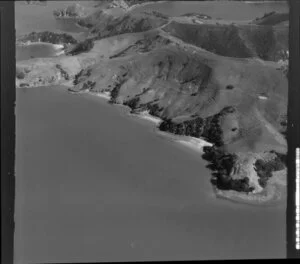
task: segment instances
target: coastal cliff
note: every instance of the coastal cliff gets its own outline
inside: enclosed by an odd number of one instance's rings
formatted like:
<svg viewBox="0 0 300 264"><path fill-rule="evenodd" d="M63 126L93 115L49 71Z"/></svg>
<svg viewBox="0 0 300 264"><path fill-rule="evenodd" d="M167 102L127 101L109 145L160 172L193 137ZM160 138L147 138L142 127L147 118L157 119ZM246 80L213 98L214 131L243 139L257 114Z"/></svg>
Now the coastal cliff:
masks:
<svg viewBox="0 0 300 264"><path fill-rule="evenodd" d="M277 195L278 186L284 186L286 143L284 135L286 128L287 100L287 82L286 73L279 62L287 59L288 39L288 28L284 26L270 26L268 22L259 22L260 26L218 24L210 17L199 13L198 18L202 24L198 24L191 20L188 15L179 18L166 16L159 13L128 13L115 17L98 6L92 14L80 18L77 24L89 28L90 34L86 40L81 42L74 41L61 58L41 58L18 62L16 81L17 87L34 87L61 84L68 85L71 93L109 94L109 103L127 105L134 114L145 112L160 119L158 129L163 132L206 140L214 145L203 149L203 158L209 162L208 167L213 171L211 182L215 186L217 195L234 199L257 201L270 201ZM57 42L64 37L52 36L47 41ZM27 39L37 39L36 32Z"/></svg>

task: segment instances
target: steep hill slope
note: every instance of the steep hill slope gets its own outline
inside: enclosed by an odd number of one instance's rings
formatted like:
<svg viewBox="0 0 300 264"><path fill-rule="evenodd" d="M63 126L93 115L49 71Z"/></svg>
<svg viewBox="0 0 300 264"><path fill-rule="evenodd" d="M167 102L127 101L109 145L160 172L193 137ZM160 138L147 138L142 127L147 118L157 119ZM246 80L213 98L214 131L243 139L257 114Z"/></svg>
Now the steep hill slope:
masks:
<svg viewBox="0 0 300 264"><path fill-rule="evenodd" d="M269 60L276 61L282 58L282 52L288 50L288 31L286 27L279 27L247 25L232 25L202 24L198 25L192 24L184 24L173 21L164 27L163 30L175 37L179 38L184 41L202 48L214 53L224 56L242 58L258 57L264 60Z"/></svg>
<svg viewBox="0 0 300 264"><path fill-rule="evenodd" d="M274 26L280 24L281 24L284 22L288 22L289 20L289 14L287 13L281 13L272 12L265 14L263 17L255 19L252 23L258 25L262 25L266 26L267 25Z"/></svg>
<svg viewBox="0 0 300 264"><path fill-rule="evenodd" d="M78 25L90 28L91 34L97 39L99 39L112 36L126 33L130 33L143 32L152 29L160 27L168 22L168 18L164 16L161 16L154 12L150 13L125 14L121 16L116 17L100 9L89 16L79 21Z"/></svg>

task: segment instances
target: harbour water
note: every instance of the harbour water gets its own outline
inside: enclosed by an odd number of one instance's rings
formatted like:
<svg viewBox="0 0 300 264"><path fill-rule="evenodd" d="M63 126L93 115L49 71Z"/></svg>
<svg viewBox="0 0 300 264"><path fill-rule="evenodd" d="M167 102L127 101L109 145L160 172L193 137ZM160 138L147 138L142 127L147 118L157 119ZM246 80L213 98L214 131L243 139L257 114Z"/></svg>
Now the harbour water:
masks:
<svg viewBox="0 0 300 264"><path fill-rule="evenodd" d="M16 48L16 61L27 60L33 58L35 58L44 57L44 58L56 56L60 53L60 49L49 43L34 43L36 44L24 45L17 45Z"/></svg>
<svg viewBox="0 0 300 264"><path fill-rule="evenodd" d="M285 256L285 203L269 207L253 206L229 202L215 197L210 181L210 173L200 155L181 145L156 135L153 131L153 124L127 116L123 109L108 104L104 99L88 95L82 96L68 94L63 87L17 89L16 116L17 121L16 142L16 213L15 252L16 263L71 262L143 260L225 259L248 258L272 258Z"/></svg>
<svg viewBox="0 0 300 264"><path fill-rule="evenodd" d="M173 141L169 141L154 132L154 123L128 116L122 108L108 104L106 100L97 96L68 94L65 87L42 87L17 90L16 113L16 158L15 263L122 261L220 259L263 258L285 258L285 202L271 206L253 206L236 203L216 198L210 182L210 173L199 153ZM32 7L32 16L26 8L17 12L17 28L22 28L18 21L22 15L28 27L25 31L29 32L34 30L33 21L44 20L34 11L45 7ZM53 29L56 24L49 25L45 23L44 28ZM235 9L233 13L240 13Z"/></svg>
<svg viewBox="0 0 300 264"><path fill-rule="evenodd" d="M247 20L251 20L273 11L278 12L288 12L288 5L287 1L277 2L259 2L257 3L253 2L249 3L233 1L163 1L165 2L149 4L134 9L134 12L151 11L156 11L172 16L178 16L189 13L198 13L208 15L216 19L220 18L220 19L236 21Z"/></svg>

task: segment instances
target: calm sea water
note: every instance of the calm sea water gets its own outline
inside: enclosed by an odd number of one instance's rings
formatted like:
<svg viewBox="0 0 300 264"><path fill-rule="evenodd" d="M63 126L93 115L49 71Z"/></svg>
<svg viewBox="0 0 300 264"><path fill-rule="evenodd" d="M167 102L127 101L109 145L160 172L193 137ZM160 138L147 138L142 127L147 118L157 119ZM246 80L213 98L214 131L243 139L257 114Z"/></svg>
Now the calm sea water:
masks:
<svg viewBox="0 0 300 264"><path fill-rule="evenodd" d="M209 181L210 173L199 155L156 135L148 124L126 116L118 107L110 105L101 99L71 95L60 87L46 88L18 89L16 108L17 128L16 137L17 141L16 174L17 178L15 251L16 263L102 261L207 259L240 258L272 258L285 256L285 204L280 204L274 207L260 207L237 204L215 198Z"/></svg>
<svg viewBox="0 0 300 264"><path fill-rule="evenodd" d="M134 9L134 12L149 11L158 11L165 14L172 16L178 16L187 13L200 13L212 16L214 18L219 18L229 20L251 20L257 17L262 17L265 13L273 11L280 12L288 12L288 6L287 2L274 2L270 3L266 2L262 3L248 3L228 1L210 1L206 2L188 1L170 1L157 4L151 4L147 5Z"/></svg>
<svg viewBox="0 0 300 264"><path fill-rule="evenodd" d="M64 8L75 3L78 3L85 6L90 6L92 1L47 1L47 5L28 5L23 2L25 1L15 1L15 18L16 32L16 36L18 36L29 33L33 31L49 31L60 32L79 33L85 30L75 25L74 20L70 19L66 19L56 20L53 15L53 11L59 8Z"/></svg>
<svg viewBox="0 0 300 264"><path fill-rule="evenodd" d="M46 58L47 57L52 57L56 55L58 51L59 50L55 50L52 45L47 43L48 44L37 44L26 46L17 46L16 49L16 61L27 60L33 58L37 58L42 57Z"/></svg>
<svg viewBox="0 0 300 264"><path fill-rule="evenodd" d="M38 32L41 31L51 31L59 33L67 33L73 36L75 39L80 40L84 39L88 32L84 29L77 26L74 19L66 19L56 20L53 15L53 10L60 8L64 8L75 3L78 3L89 8L95 1L47 1L47 5L28 5L21 1L15 3L15 13L16 35L18 37L22 35L30 33L34 31ZM39 44L32 46L16 46L16 61L31 59L29 58L50 57L55 56L57 52L51 45Z"/></svg>
<svg viewBox="0 0 300 264"><path fill-rule="evenodd" d="M215 198L210 182L210 172L205 167L206 163L197 154L182 146L164 139L155 134L150 124L127 116L122 109L108 104L100 98L89 96L79 96L68 94L63 87L17 89L16 114L16 204L15 259L16 263L154 260L261 258L274 258L285 257L285 202L272 207L261 207L239 204ZM26 24L28 33L33 29L38 20L44 20L35 13L31 22L29 13L18 11L16 20L19 21L21 13Z"/></svg>

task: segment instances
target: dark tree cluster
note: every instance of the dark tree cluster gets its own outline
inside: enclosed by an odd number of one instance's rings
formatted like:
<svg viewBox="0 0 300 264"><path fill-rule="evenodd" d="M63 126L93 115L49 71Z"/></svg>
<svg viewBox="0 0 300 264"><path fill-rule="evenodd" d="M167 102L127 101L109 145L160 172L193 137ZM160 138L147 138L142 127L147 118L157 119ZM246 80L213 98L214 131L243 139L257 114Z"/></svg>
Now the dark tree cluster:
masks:
<svg viewBox="0 0 300 264"><path fill-rule="evenodd" d="M192 136L197 138L202 137L209 141L214 143L213 147L205 146L203 149L204 153L202 157L211 163L207 166L213 171L213 177L212 182L218 189L225 190L233 190L247 193L251 192L255 189L249 186L249 179L245 177L241 179L232 179L230 174L236 163L237 157L235 154L227 153L217 147L223 146L222 137L222 130L219 124L220 119L224 116L235 112L236 108L232 106L229 106L222 109L218 114L205 118L197 117L191 120L187 120L180 123L173 122L171 119L165 119L160 123L159 128L160 130L180 135Z"/></svg>
<svg viewBox="0 0 300 264"><path fill-rule="evenodd" d="M202 137L209 141L209 142L213 142L217 147L223 145L222 136L222 130L219 124L219 121L221 117L227 114L232 113L236 110L234 107L229 106L224 108L221 112L213 116L208 117L204 119L200 117L190 120L185 121L181 123L175 123L170 119L166 119L160 124L159 129L162 131L166 131L175 134L195 137L197 138Z"/></svg>
<svg viewBox="0 0 300 264"><path fill-rule="evenodd" d="M213 143L217 146L219 146L223 145L222 138L222 131L219 124L219 119L221 115L219 114L216 115L212 117L208 117L205 121L205 124L204 129L202 133L202 137Z"/></svg>
<svg viewBox="0 0 300 264"><path fill-rule="evenodd" d="M24 79L25 77L25 73L21 71L17 72L19 71L16 71L16 78L19 79Z"/></svg>
<svg viewBox="0 0 300 264"><path fill-rule="evenodd" d="M197 117L197 118L190 120L185 121L181 123L175 123L170 119L166 119L160 124L159 129L162 131L166 131L174 134L181 135L190 136L199 138L201 136L204 129L204 121L201 117Z"/></svg>
<svg viewBox="0 0 300 264"><path fill-rule="evenodd" d="M130 45L130 46L119 52L111 56L109 56L109 59L111 59L119 57L125 56L128 50L129 50L136 45Z"/></svg>
<svg viewBox="0 0 300 264"><path fill-rule="evenodd" d="M57 64L56 63L56 68L60 70L61 75L65 80L69 80L70 78L68 73L63 69L62 69L61 65Z"/></svg>
<svg viewBox="0 0 300 264"><path fill-rule="evenodd" d="M237 156L235 154L227 153L214 146L213 147L205 146L203 149L204 154L203 152L202 158L213 163L209 165L209 168L213 170L214 171L223 171L225 175L229 175L231 172L233 167L237 160Z"/></svg>
<svg viewBox="0 0 300 264"><path fill-rule="evenodd" d="M137 110L137 112L144 111L149 111L149 114L153 116L160 117L160 114L162 110L163 112L163 107L159 107L159 105L155 103L151 102L149 102L145 104L139 104L140 100L141 99L137 96L123 103L123 104L130 107L132 110L132 112L136 112L133 110Z"/></svg>
<svg viewBox="0 0 300 264"><path fill-rule="evenodd" d="M287 155L285 154L279 153L275 151L271 151L271 153L275 153L276 154L278 159L279 159L282 164L286 165L287 161Z"/></svg>
<svg viewBox="0 0 300 264"><path fill-rule="evenodd" d="M150 115L158 117L160 117L160 114L162 110L163 112L163 108L161 107L159 107L159 105L155 103L151 102L148 103L141 106L146 110L148 110Z"/></svg>
<svg viewBox="0 0 300 264"><path fill-rule="evenodd" d="M70 55L72 56L77 55L81 53L90 51L94 46L94 42L93 39L87 39L77 44L70 50L66 52L66 55Z"/></svg>
<svg viewBox="0 0 300 264"><path fill-rule="evenodd" d="M255 164L255 169L259 178L259 184L263 187L265 187L270 177L272 177L272 172L281 170L285 168L286 156L286 155L281 154L274 152L272 153L276 153L277 156L272 160L268 161L265 161L261 159L256 160Z"/></svg>
<svg viewBox="0 0 300 264"><path fill-rule="evenodd" d="M21 41L25 41L38 42L38 41L43 42L54 44L76 44L77 42L77 40L70 35L69 35L65 33L56 33L48 31L43 31L45 32L33 32L29 34L24 37L22 37Z"/></svg>
<svg viewBox="0 0 300 264"><path fill-rule="evenodd" d="M235 87L232 85L228 85L227 84L226 89L231 90Z"/></svg>
<svg viewBox="0 0 300 264"><path fill-rule="evenodd" d="M140 99L139 97L135 97L129 100L124 102L123 104L131 108L131 110L135 110L137 107L140 100Z"/></svg>
<svg viewBox="0 0 300 264"><path fill-rule="evenodd" d="M53 11L53 13L54 17L58 18L63 17L75 18L80 17L84 15L83 7L78 4L74 4L62 9L57 9Z"/></svg>
<svg viewBox="0 0 300 264"><path fill-rule="evenodd" d="M242 178L244 179L239 179L231 180L231 184L230 189L240 192L244 192L248 193L253 191L254 189L254 188L249 186L249 178L247 177Z"/></svg>
<svg viewBox="0 0 300 264"><path fill-rule="evenodd" d="M81 89L82 90L91 90L95 87L96 83L97 82L93 82L89 80L88 81L84 83Z"/></svg>
<svg viewBox="0 0 300 264"><path fill-rule="evenodd" d="M93 26L93 24L85 21L85 19L79 19L77 22L77 23L80 27L84 27L88 29L91 29Z"/></svg>
<svg viewBox="0 0 300 264"><path fill-rule="evenodd" d="M20 83L20 87L22 88L25 87L29 87L29 84L27 83Z"/></svg>
<svg viewBox="0 0 300 264"><path fill-rule="evenodd" d="M118 96L121 86L120 84L116 84L114 88L112 89L111 93L111 97L109 101L109 103L112 103L110 104L116 103L116 99Z"/></svg>
<svg viewBox="0 0 300 264"><path fill-rule="evenodd" d="M81 71L76 74L74 78L73 85L77 85L79 82L80 77L81 77L83 72L84 72L83 68Z"/></svg>
<svg viewBox="0 0 300 264"><path fill-rule="evenodd" d="M114 87L111 92L111 97L109 101L109 103L113 104L116 103L116 100L119 94L120 89L123 84L126 80L124 79L117 78L117 80Z"/></svg>
<svg viewBox="0 0 300 264"><path fill-rule="evenodd" d="M233 190L241 192L251 192L255 189L249 186L249 178L245 177L241 179L233 179L229 176L232 170L235 165L237 158L235 154L226 153L214 146L214 147L205 146L203 149L204 153L202 156L205 160L209 161L211 163L207 166L214 171L213 174L214 177L211 182L220 190Z"/></svg>
<svg viewBox="0 0 300 264"><path fill-rule="evenodd" d="M92 69L82 69L81 71L76 74L74 78L73 85L76 85L80 83L81 82L81 78L89 77L91 75Z"/></svg>
<svg viewBox="0 0 300 264"><path fill-rule="evenodd" d="M223 145L223 141L222 139L223 133L219 123L220 123L220 119L228 114L234 113L236 110L235 108L231 106L227 106L222 109L219 113L213 116L208 117L205 121L206 125L204 126L204 130L201 136L209 141L214 143L217 146L221 146Z"/></svg>

